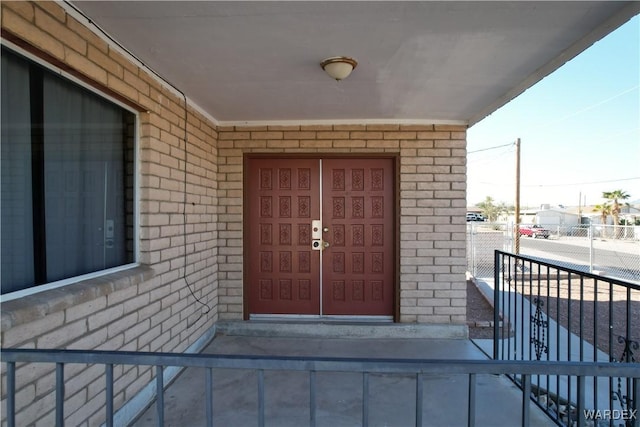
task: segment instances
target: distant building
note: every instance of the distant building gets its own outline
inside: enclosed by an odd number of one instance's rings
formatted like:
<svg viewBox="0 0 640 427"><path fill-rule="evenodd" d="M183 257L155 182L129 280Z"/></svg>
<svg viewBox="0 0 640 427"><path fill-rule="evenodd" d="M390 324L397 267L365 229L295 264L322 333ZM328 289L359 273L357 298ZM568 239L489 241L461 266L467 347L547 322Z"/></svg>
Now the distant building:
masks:
<svg viewBox="0 0 640 427"><path fill-rule="evenodd" d="M562 207L552 207L548 204L543 204L539 209L528 209L520 211L520 224L536 224L548 227L569 227L579 225L581 216L577 213L569 209ZM502 215L499 219L499 221L510 222L514 222L515 218L513 213L509 213L508 215Z"/></svg>

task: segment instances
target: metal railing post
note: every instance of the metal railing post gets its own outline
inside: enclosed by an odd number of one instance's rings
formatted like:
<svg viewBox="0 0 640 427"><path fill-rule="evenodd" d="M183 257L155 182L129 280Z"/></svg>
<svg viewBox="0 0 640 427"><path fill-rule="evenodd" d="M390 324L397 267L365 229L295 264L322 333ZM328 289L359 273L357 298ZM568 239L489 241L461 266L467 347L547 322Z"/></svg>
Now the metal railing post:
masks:
<svg viewBox="0 0 640 427"><path fill-rule="evenodd" d="M493 359L498 360L500 332L500 311L502 308L500 304L500 277L501 255L499 251L495 249L494 254L494 320ZM502 319L506 324L507 320Z"/></svg>
<svg viewBox="0 0 640 427"><path fill-rule="evenodd" d="M310 383L309 387L310 399L310 427L315 427L317 422L316 423L317 418L316 411L316 371L312 370L309 373L309 379Z"/></svg>
<svg viewBox="0 0 640 427"><path fill-rule="evenodd" d="M523 394L522 403L522 416L521 425L524 427L528 427L530 424L530 413L531 379L530 375L525 374L521 376L522 386L522 396Z"/></svg>
<svg viewBox="0 0 640 427"><path fill-rule="evenodd" d="M260 369L258 372L258 423L259 427L264 427L265 423L265 413L264 390L264 370Z"/></svg>
<svg viewBox="0 0 640 427"><path fill-rule="evenodd" d="M362 427L368 427L369 423L369 372L363 372L362 395L363 402L362 409Z"/></svg>
<svg viewBox="0 0 640 427"><path fill-rule="evenodd" d="M114 396L113 371L113 364L106 364L105 367L106 396L106 427L113 427L114 419L114 411L113 400Z"/></svg>
<svg viewBox="0 0 640 427"><path fill-rule="evenodd" d="M423 410L424 388L424 381L422 372L421 373L416 374L416 427L421 427L423 424Z"/></svg>
<svg viewBox="0 0 640 427"><path fill-rule="evenodd" d="M60 427L64 427L64 398L65 400L64 391L64 363L56 363L56 417L55 415L56 422L56 426Z"/></svg>
<svg viewBox="0 0 640 427"><path fill-rule="evenodd" d="M213 368L207 368L206 373L206 385L205 383L206 391L205 395L206 397L206 402L205 407L206 411L207 425L209 427L213 427Z"/></svg>
<svg viewBox="0 0 640 427"><path fill-rule="evenodd" d="M15 404L16 382L16 377L15 362L7 362L7 401L6 405L7 415L7 427L15 427Z"/></svg>
<svg viewBox="0 0 640 427"><path fill-rule="evenodd" d="M468 421L467 423L468 427L474 427L476 419L476 374L472 372L469 376L468 401Z"/></svg>
<svg viewBox="0 0 640 427"><path fill-rule="evenodd" d="M157 364L156 369L156 407L158 422L158 426L164 426L164 385L163 370L163 366Z"/></svg>
<svg viewBox="0 0 640 427"><path fill-rule="evenodd" d="M578 387L577 394L578 394L577 399L577 421L578 427L584 427L585 425L585 376L577 376L577 389Z"/></svg>
<svg viewBox="0 0 640 427"><path fill-rule="evenodd" d="M634 412L635 416L632 422L632 427L640 427L640 377L638 378L629 378L628 381L632 381L633 385L633 405L632 405Z"/></svg>

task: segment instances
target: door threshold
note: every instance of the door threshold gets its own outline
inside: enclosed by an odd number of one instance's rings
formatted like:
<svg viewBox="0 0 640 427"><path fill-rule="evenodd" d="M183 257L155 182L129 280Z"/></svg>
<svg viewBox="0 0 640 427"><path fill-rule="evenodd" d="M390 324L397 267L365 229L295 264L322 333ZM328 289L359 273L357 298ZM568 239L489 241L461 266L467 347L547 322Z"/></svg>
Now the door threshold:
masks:
<svg viewBox="0 0 640 427"><path fill-rule="evenodd" d="M354 315L301 315L293 314L289 315L277 314L250 314L249 319L251 321L264 322L287 322L294 323L298 322L319 323L339 323L360 324L364 323L368 324L383 323L393 323L393 316L376 316Z"/></svg>
<svg viewBox="0 0 640 427"><path fill-rule="evenodd" d="M363 316L348 316L346 321L344 317L327 319L317 316L313 319L308 316L258 315L256 320L243 321L239 320L219 321L216 325L216 331L222 335L233 336L248 336L268 338L316 338L320 339L333 338L360 338L373 339L377 338L428 339L468 339L467 325L414 324L392 323L390 320L379 322L381 316L367 316L363 322Z"/></svg>

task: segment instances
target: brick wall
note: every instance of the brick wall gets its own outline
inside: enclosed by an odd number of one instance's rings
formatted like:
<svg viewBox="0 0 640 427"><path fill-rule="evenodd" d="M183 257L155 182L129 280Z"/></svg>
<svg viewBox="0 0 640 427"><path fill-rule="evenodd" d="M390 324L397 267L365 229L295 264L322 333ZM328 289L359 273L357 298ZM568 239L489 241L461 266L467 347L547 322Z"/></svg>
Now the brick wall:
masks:
<svg viewBox="0 0 640 427"><path fill-rule="evenodd" d="M140 111L138 127L139 255L142 266L69 286L2 303L1 343L4 347L159 351L185 351L212 328L217 318L217 146L217 134L214 122L189 105L186 113L183 99L90 30L54 2L2 2L2 36L55 65L69 67L71 74ZM105 388L102 368L68 365L65 370L66 386L65 421L67 425L98 425L104 422ZM55 378L53 367L45 365L28 365L17 370L17 425L54 425L54 404L52 390ZM149 368L115 367L115 407L132 397L153 378ZM187 286L186 280L198 298L208 305L208 309L196 302ZM6 403L2 395L2 420L6 423Z"/></svg>
<svg viewBox="0 0 640 427"><path fill-rule="evenodd" d="M400 156L400 322L416 323L464 324L466 320L465 253L466 199L466 130L464 126L437 125L323 125L231 127L219 127L218 153L220 165L218 173L219 190L220 276L219 305L220 317L224 319L239 319L243 318L242 275L242 218L243 154L248 153L394 153Z"/></svg>

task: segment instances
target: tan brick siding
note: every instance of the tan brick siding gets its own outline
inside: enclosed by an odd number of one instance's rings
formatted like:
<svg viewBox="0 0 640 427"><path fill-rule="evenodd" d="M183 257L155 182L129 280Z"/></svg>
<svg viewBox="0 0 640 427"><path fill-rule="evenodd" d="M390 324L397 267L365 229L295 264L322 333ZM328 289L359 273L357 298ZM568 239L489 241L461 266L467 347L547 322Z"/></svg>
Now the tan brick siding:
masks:
<svg viewBox="0 0 640 427"><path fill-rule="evenodd" d="M185 350L214 325L217 318L218 233L217 224L217 135L215 123L190 106L185 110L184 100L68 14L57 2L2 2L2 29L67 65L88 78L106 87L121 97L148 110L139 114L138 165L140 262L151 267L152 272L134 280L124 272L70 286L65 290L48 291L2 305L2 329L0 339L3 347L88 349L179 352ZM104 422L104 368L68 365L64 370L67 381L65 408L66 425L99 425ZM51 425L53 421L54 366L28 365L17 369L17 425ZM148 368L115 367L117 408L133 396L153 378ZM208 310L194 300L186 281L198 298L208 305ZM2 395L2 420L6 423L6 400ZM2 381L7 384L4 371Z"/></svg>
<svg viewBox="0 0 640 427"><path fill-rule="evenodd" d="M403 141L401 153L401 253L401 316L403 321L464 324L466 316L466 294L464 290L465 257L462 252L465 247L465 168L466 162L465 139L452 139L466 133L461 127L435 125L432 129L417 130L415 141Z"/></svg>

